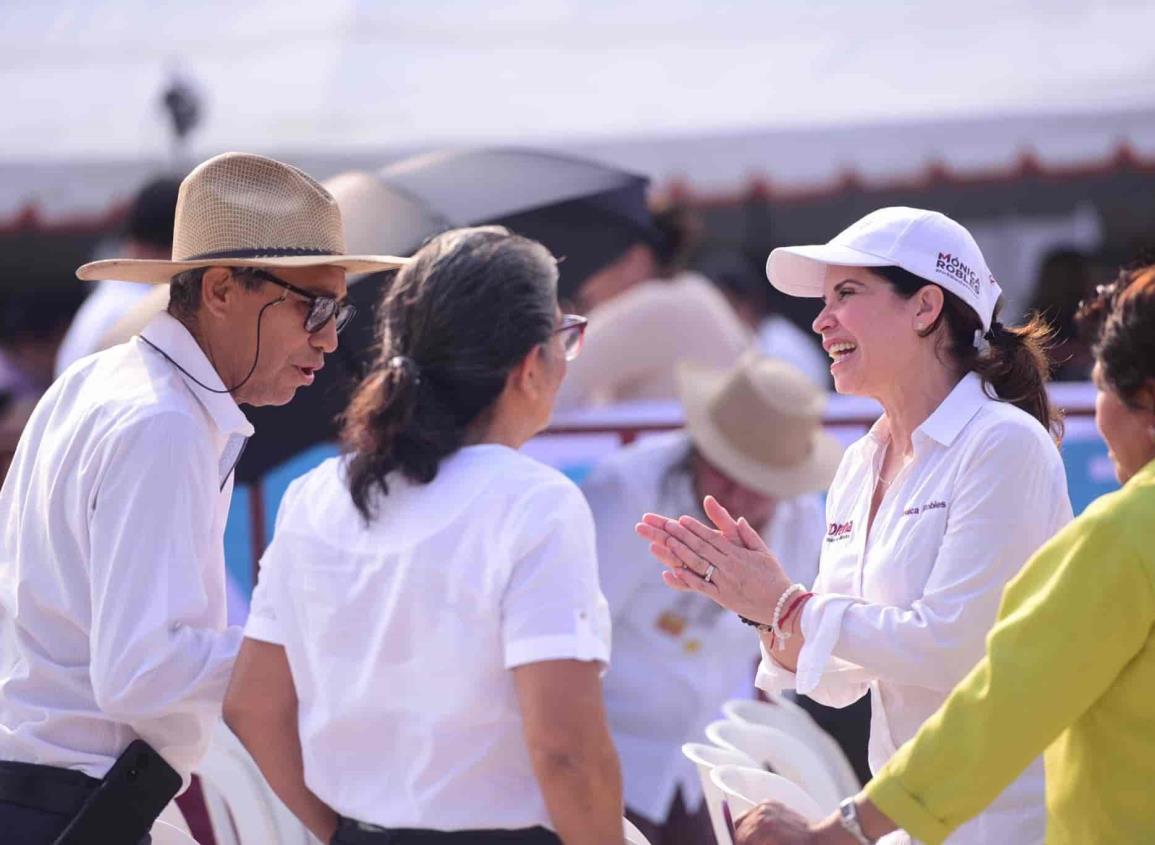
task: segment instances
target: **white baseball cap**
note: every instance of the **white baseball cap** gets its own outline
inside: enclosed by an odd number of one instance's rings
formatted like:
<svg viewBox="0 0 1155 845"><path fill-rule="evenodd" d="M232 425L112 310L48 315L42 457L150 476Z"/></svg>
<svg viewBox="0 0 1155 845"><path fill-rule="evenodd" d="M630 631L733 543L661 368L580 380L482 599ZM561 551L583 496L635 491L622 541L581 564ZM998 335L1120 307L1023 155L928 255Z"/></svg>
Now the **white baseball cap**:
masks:
<svg viewBox="0 0 1155 845"><path fill-rule="evenodd" d="M955 294L979 315L984 333L990 330L996 304L1002 292L973 237L963 226L939 212L905 207L889 207L874 211L857 221L826 244L775 248L767 260L767 276L774 287L792 296L819 297L823 295L823 280L828 265L871 267L898 266Z"/></svg>

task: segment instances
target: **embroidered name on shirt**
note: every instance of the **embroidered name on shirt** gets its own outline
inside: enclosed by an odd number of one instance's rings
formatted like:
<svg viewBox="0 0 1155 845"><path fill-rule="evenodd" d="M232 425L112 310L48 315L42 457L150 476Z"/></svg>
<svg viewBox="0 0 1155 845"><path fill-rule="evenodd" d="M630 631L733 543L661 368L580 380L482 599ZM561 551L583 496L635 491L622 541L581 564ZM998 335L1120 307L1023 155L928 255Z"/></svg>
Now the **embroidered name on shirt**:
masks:
<svg viewBox="0 0 1155 845"><path fill-rule="evenodd" d="M914 516L926 511L938 509L946 509L947 503L941 500L934 500L920 507L916 506L905 509L902 514L904 516Z"/></svg>
<svg viewBox="0 0 1155 845"><path fill-rule="evenodd" d="M829 523L828 532L825 540L829 543L844 540L849 538L853 530L853 521L849 521L844 523Z"/></svg>

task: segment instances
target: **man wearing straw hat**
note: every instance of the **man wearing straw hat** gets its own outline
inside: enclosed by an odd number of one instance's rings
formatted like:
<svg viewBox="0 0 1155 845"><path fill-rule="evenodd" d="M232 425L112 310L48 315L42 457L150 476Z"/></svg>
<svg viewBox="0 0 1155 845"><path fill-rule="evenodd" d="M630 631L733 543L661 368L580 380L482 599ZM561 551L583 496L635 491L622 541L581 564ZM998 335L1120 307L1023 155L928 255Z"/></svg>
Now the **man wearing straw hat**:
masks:
<svg viewBox="0 0 1155 845"><path fill-rule="evenodd" d="M687 429L646 439L620 450L598 465L582 486L595 517L601 584L612 610L615 663L605 679L606 710L622 762L625 798L631 817L656 845L710 841L712 834L696 770L680 753L682 743L700 740L706 725L719 715L721 703L741 689L751 690L759 645L752 629L695 594L670 592L653 574L645 547L632 534L633 523L646 511L700 513L702 499L709 494L764 529L780 556L801 568L791 576L810 584L816 573L825 520L819 492L829 485L843 450L820 426L826 397L802 373L786 363L747 353L733 368L721 369L684 363L676 371Z"/></svg>
<svg viewBox="0 0 1155 845"><path fill-rule="evenodd" d="M238 405L284 404L313 380L352 312L345 300L347 274L399 267L401 258L345 255L340 213L328 192L298 169L260 156L229 153L200 164L180 185L171 260L109 260L87 264L77 271L82 280L119 279L149 284L172 283L171 304L135 338L72 367L42 398L25 431L0 494L0 828L11 845L60 841L136 842L144 836L156 815L198 762L209 741L242 632L226 627L223 534L236 462L252 428Z"/></svg>

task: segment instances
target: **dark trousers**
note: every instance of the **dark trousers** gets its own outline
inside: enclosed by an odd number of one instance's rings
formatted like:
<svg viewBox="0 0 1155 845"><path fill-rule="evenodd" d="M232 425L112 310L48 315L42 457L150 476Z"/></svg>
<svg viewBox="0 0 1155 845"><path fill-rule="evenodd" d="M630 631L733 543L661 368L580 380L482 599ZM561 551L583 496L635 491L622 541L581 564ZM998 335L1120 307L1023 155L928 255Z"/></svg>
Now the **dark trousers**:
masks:
<svg viewBox="0 0 1155 845"><path fill-rule="evenodd" d="M394 829L388 830L342 818L329 845L562 845L556 834L542 827L518 830L441 831L410 829Z"/></svg>
<svg viewBox="0 0 1155 845"><path fill-rule="evenodd" d="M797 695L797 703L829 734L838 742L859 779L865 785L871 778L867 753L869 740L871 713L870 695L866 694L858 701L844 708L833 708L822 705L803 695Z"/></svg>
<svg viewBox="0 0 1155 845"><path fill-rule="evenodd" d="M45 766L0 761L0 841L7 845L51 845L67 826L88 796L100 782L76 771ZM152 840L147 835L139 845L147 845ZM99 845L128 845L132 843L110 843Z"/></svg>
<svg viewBox="0 0 1155 845"><path fill-rule="evenodd" d="M691 811L686 807L680 789L675 795L666 820L659 823L637 813L630 808L626 807L626 817L633 823L652 845L709 845L714 842L713 829L705 801L702 801L696 811Z"/></svg>

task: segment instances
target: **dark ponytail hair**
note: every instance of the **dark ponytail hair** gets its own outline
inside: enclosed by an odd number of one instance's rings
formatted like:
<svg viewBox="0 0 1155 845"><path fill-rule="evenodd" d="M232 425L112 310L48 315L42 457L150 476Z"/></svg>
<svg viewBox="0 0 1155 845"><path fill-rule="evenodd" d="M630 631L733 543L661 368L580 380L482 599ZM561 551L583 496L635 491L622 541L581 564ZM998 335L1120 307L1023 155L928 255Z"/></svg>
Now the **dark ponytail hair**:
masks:
<svg viewBox="0 0 1155 845"><path fill-rule="evenodd" d="M494 226L449 231L431 239L398 274L386 292L378 314L379 353L368 375L359 385L341 419L341 442L347 454L347 482L354 504L367 522L374 516L374 494L388 495L387 475L396 471L411 481L424 484L433 480L443 459L462 447L472 427L483 420L504 388L509 372L536 346L548 340L556 323L557 262L541 244Z"/></svg>
<svg viewBox="0 0 1155 845"><path fill-rule="evenodd" d="M921 333L927 337L945 323L947 335L945 344L948 361L964 373L972 371L979 375L988 393L1025 411L1041 423L1057 440L1061 439L1064 427L1061 413L1052 406L1046 388L1050 375L1050 364L1046 350L1054 331L1040 315L1034 313L1024 326L1006 327L994 319L990 331L983 336L988 348L982 351L975 346L976 332L982 332L979 315L955 294L943 289L944 305L935 321ZM909 299L925 286L933 283L897 266L868 268L886 280L901 297Z"/></svg>

